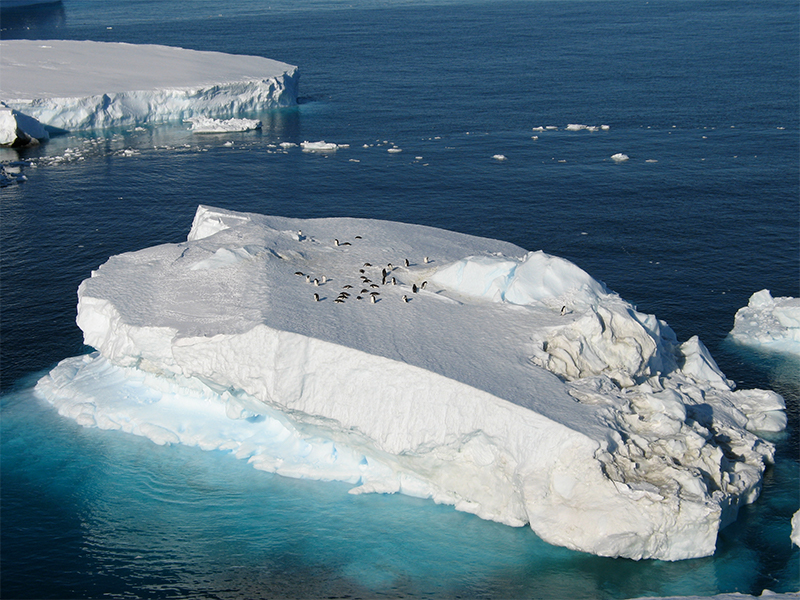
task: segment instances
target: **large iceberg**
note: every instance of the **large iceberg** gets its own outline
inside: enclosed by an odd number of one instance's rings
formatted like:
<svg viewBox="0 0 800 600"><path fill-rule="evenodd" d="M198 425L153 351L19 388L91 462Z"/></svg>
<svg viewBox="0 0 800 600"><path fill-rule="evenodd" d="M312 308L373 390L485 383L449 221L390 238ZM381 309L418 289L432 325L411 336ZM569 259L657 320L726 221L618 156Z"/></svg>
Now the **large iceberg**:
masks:
<svg viewBox="0 0 800 600"><path fill-rule="evenodd" d="M190 50L166 46L60 40L14 40L0 42L0 67L2 71L2 87L0 91L0 144L22 143L26 137L42 139L44 134L37 127L58 131L138 125L196 118L229 119L264 110L296 105L299 74L296 67L267 58Z"/></svg>
<svg viewBox="0 0 800 600"><path fill-rule="evenodd" d="M750 298L747 306L738 310L735 316L734 327L730 334L731 339L743 345L800 356L800 298L784 297L773 298L769 290L764 289L753 294Z"/></svg>
<svg viewBox="0 0 800 600"><path fill-rule="evenodd" d="M736 518L738 507L757 499L765 466L773 460L774 446L756 434L785 427L784 400L772 391L734 390L697 337L680 344L666 322L642 313L569 261L502 242L422 226L352 218L301 220L198 207L187 241L113 256L79 286L77 322L96 353L64 360L37 384L37 392L81 425L128 431L160 443L180 443L229 452L258 468L290 476L351 482L353 493L396 492L425 497L511 526L529 526L547 542L600 555L674 560L713 554L718 530Z"/></svg>

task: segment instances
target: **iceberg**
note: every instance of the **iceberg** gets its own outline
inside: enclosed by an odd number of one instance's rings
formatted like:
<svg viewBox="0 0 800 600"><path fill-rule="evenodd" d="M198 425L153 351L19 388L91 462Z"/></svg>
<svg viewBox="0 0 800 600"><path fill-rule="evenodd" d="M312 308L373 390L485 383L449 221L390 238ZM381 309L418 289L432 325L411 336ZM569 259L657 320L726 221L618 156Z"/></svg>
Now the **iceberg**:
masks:
<svg viewBox="0 0 800 600"><path fill-rule="evenodd" d="M735 519L739 506L757 500L764 468L774 460L774 446L757 433L786 426L783 398L767 390L734 390L697 337L680 344L666 323L641 312L570 261L503 242L417 225L353 218L291 219L198 206L187 240L111 257L79 286L77 321L94 353L64 360L38 382L35 392L83 426L126 431L166 445L177 443L228 452L264 470L289 476L350 482L352 493L402 493L425 498L511 526L527 526L549 543L604 556L676 560L713 554L719 529Z"/></svg>
<svg viewBox="0 0 800 600"><path fill-rule="evenodd" d="M299 74L296 67L262 57L197 51L167 46L61 40L10 40L0 42L0 67L2 71L2 88L0 92L0 144L21 143L25 138L46 139L46 134L36 126L48 131L65 131L181 121L193 118L231 119L255 112L296 105Z"/></svg>
<svg viewBox="0 0 800 600"><path fill-rule="evenodd" d="M800 356L800 299L791 297L773 298L769 290L765 289L753 294L750 298L747 306L738 310L734 319L734 326L729 335L732 340L742 345Z"/></svg>

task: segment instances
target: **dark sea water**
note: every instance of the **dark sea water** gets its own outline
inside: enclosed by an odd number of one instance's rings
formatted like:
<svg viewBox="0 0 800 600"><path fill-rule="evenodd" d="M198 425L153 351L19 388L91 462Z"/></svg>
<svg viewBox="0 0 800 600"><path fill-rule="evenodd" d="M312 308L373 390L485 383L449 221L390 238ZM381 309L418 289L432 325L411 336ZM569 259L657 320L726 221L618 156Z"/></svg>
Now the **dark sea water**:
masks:
<svg viewBox="0 0 800 600"><path fill-rule="evenodd" d="M632 0L274 1L66 0L57 7L2 16L2 38L53 38L154 43L272 58L300 66L300 106L261 115L263 131L212 136L192 135L184 124L61 136L31 151L2 150L0 162L23 160L26 182L0 188L2 361L2 407L0 591L3 598L297 598L322 597L598 598L800 590L800 551L789 543L789 518L800 506L799 428L800 362L737 347L726 340L735 312L759 289L797 298L800 284L800 18L796 1ZM696 333L737 386L771 388L784 395L790 415L788 432L775 436L777 463L767 471L762 497L721 533L715 556L674 563L604 559L543 544L528 528L509 528L418 499L383 495L349 496L344 484L293 480L265 474L222 453L155 444L126 434L81 428L31 396L35 379L61 359L88 351L74 320L77 285L111 255L184 239L199 204L296 217L355 216L419 223L508 241L569 259L647 312L667 321L683 341ZM281 141L350 144L324 156L276 147ZM608 131L566 131L570 124L609 125ZM618 152L631 158L619 164L609 158Z"/></svg>

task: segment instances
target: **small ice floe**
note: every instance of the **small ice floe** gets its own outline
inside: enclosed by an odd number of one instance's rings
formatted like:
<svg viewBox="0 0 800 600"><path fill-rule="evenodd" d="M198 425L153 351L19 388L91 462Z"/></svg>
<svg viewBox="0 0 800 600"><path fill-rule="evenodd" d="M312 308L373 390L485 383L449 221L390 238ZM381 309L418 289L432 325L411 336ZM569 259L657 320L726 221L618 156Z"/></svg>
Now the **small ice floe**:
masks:
<svg viewBox="0 0 800 600"><path fill-rule="evenodd" d="M402 152L402 149L397 147L387 148L387 152L392 153L398 153Z"/></svg>
<svg viewBox="0 0 800 600"><path fill-rule="evenodd" d="M507 157L505 155L501 154L496 154L492 156L493 159L499 161L503 161L507 160Z"/></svg>
<svg viewBox="0 0 800 600"><path fill-rule="evenodd" d="M224 120L202 117L187 118L186 122L191 123L191 131L194 133L220 133L243 132L259 129L263 126L260 120L244 119L236 118Z"/></svg>
<svg viewBox="0 0 800 600"><path fill-rule="evenodd" d="M345 145L339 145L335 143L330 143L323 141L313 142L304 141L300 145L304 152L334 152L341 148L349 147Z"/></svg>
<svg viewBox="0 0 800 600"><path fill-rule="evenodd" d="M278 145L282 148L287 149L297 147L297 144L292 142L282 142Z"/></svg>
<svg viewBox="0 0 800 600"><path fill-rule="evenodd" d="M629 160L629 156L623 153L617 153L613 155L612 154L611 158L614 162L619 163Z"/></svg>
<svg viewBox="0 0 800 600"><path fill-rule="evenodd" d="M606 125L594 126L589 126L582 124L568 124L566 128L567 131L578 131L585 130L591 132L595 132L601 130L606 131L610 129L610 126Z"/></svg>

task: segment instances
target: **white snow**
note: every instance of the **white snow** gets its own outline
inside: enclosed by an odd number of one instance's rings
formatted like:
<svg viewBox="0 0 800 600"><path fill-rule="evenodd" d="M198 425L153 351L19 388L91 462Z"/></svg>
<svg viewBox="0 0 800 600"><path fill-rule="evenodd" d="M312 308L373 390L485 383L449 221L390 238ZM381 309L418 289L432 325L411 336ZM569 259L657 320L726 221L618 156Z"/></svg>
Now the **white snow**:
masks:
<svg viewBox="0 0 800 600"><path fill-rule="evenodd" d="M200 207L186 242L163 245L112 257L80 285L77 321L95 354L65 360L37 384L37 391L67 416L86 426L124 430L162 443L179 443L229 451L262 469L290 476L342 480L354 485L351 493L398 492L432 499L504 524L530 527L547 542L601 555L674 560L713 554L718 529L735 519L739 505L756 500L764 467L772 461L774 447L750 431L786 423L781 396L762 390L734 391L697 337L679 345L671 329L652 315L644 315L571 262L502 242L414 225L350 218L298 220Z"/></svg>
<svg viewBox="0 0 800 600"><path fill-rule="evenodd" d="M223 133L252 131L261 128L262 124L260 120L248 119L229 119L223 120L204 117L194 117L186 120L191 124L191 131L194 133Z"/></svg>
<svg viewBox="0 0 800 600"><path fill-rule="evenodd" d="M791 520L792 529L790 538L793 544L800 547L800 510L796 511Z"/></svg>
<svg viewBox="0 0 800 600"><path fill-rule="evenodd" d="M296 67L262 57L206 52L164 46L61 40L8 40L0 42L0 68L2 72L2 88L0 92L1 107L23 114L51 130L69 130L141 125L201 117L213 119L231 119L255 112L296 104L298 75ZM10 136L11 127L7 115L0 118L0 134L5 144ZM24 128L17 117L17 125L31 137L42 139L37 133Z"/></svg>
<svg viewBox="0 0 800 600"><path fill-rule="evenodd" d="M773 298L769 290L765 289L751 295L747 306L738 310L735 316L734 327L730 334L733 340L743 345L791 354L800 356L800 299L791 297Z"/></svg>

